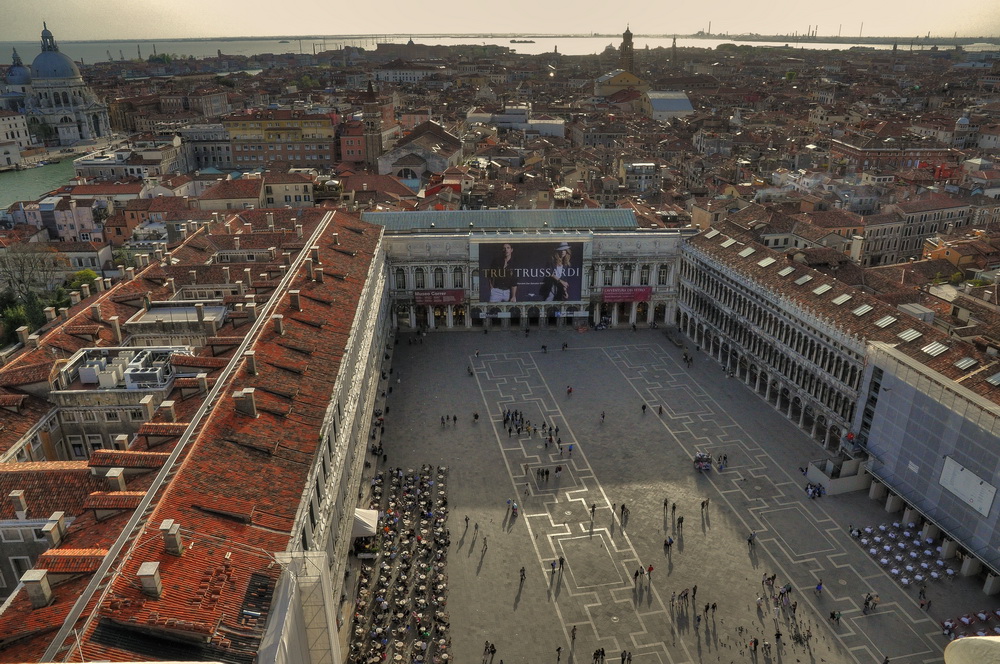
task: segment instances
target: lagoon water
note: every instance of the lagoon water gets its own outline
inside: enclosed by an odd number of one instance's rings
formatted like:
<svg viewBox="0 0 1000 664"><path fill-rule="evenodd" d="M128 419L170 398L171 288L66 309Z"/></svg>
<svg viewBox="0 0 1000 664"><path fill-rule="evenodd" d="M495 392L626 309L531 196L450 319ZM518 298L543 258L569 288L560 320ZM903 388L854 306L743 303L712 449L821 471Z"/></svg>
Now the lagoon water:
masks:
<svg viewBox="0 0 1000 664"><path fill-rule="evenodd" d="M406 43L411 37L407 35L331 35L331 36L219 38L213 39L110 41L59 41L60 49L76 60L89 64L108 60L109 51L113 60L145 58L152 54L155 45L156 52L201 58L216 56L219 50L224 54L249 56L254 54L311 53L351 46L374 50L376 43ZM567 55L585 55L599 53L609 46L617 49L621 36L520 36L519 39L532 39L534 43L510 44L511 36L475 35L457 36L413 36L414 43L430 45L489 44L509 47L520 54L541 54L555 51ZM731 39L682 37L677 40L678 46L684 48L714 48L723 43L735 43L763 47L777 47L785 45L777 42L737 41ZM27 64L40 52L40 43L36 41L0 43L0 57L7 58L13 47ZM823 50L847 49L857 45L883 50L892 48L890 44L861 44L810 42L799 45L804 48ZM645 37L637 34L634 39L636 50L671 47L672 37ZM797 47L793 39L787 45ZM902 41L899 48L909 48Z"/></svg>

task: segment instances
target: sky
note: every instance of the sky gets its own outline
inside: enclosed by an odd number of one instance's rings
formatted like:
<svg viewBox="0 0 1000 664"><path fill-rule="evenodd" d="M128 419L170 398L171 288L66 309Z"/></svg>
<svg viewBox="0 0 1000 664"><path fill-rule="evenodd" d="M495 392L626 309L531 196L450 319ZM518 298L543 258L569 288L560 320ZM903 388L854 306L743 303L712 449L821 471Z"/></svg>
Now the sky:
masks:
<svg viewBox="0 0 1000 664"><path fill-rule="evenodd" d="M809 6L799 0L771 0L762 3L743 0L708 0L696 3L667 3L642 0L539 2L535 0L504 0L496 3L479 0L441 5L389 0L372 3L335 3L330 0L294 0L286 3L264 0L33 0L26 2L3 0L6 10L0 25L0 41L36 41L45 20L58 41L202 37L406 34L480 34L499 33L532 34L621 33L626 24L637 34L688 34L711 28L713 33L802 34L818 25L819 35L916 36L1000 36L1000 1L965 4L957 12L935 0L841 0Z"/></svg>

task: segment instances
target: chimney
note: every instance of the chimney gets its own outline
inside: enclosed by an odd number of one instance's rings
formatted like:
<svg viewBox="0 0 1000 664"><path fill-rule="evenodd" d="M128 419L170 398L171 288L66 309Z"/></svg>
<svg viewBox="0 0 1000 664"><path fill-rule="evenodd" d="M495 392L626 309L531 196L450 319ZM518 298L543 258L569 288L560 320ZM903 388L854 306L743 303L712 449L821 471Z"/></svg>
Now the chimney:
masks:
<svg viewBox="0 0 1000 664"><path fill-rule="evenodd" d="M71 306L74 306L80 303L81 299L79 291L71 291L69 295L70 295Z"/></svg>
<svg viewBox="0 0 1000 664"><path fill-rule="evenodd" d="M266 214L268 230L272 232L274 231L275 224L274 223L274 214L270 212Z"/></svg>
<svg viewBox="0 0 1000 664"><path fill-rule="evenodd" d="M38 348L39 344L40 335L35 333L28 336L28 346L32 348Z"/></svg>
<svg viewBox="0 0 1000 664"><path fill-rule="evenodd" d="M246 360L247 371L252 375L257 375L257 367L255 357L255 350L244 351L243 355Z"/></svg>
<svg viewBox="0 0 1000 664"><path fill-rule="evenodd" d="M122 332L120 322L120 317L116 315L109 318L109 322L111 323L113 331L116 344L121 345L123 340Z"/></svg>
<svg viewBox="0 0 1000 664"><path fill-rule="evenodd" d="M200 302L195 304L196 317L199 323L203 323L205 319L204 310L204 304Z"/></svg>
<svg viewBox="0 0 1000 664"><path fill-rule="evenodd" d="M300 223L295 225L295 230L296 236L299 240L303 238L303 227Z"/></svg>
<svg viewBox="0 0 1000 664"><path fill-rule="evenodd" d="M143 562L138 569L137 576L141 583L143 593L154 598L160 598L162 594L162 584L160 579L158 562Z"/></svg>
<svg viewBox="0 0 1000 664"><path fill-rule="evenodd" d="M112 279L109 277L103 279L104 285L104 290L110 290L110 289L112 285Z"/></svg>
<svg viewBox="0 0 1000 664"><path fill-rule="evenodd" d="M91 293L89 284L83 283L80 288L82 295L82 299L87 299L90 297Z"/></svg>
<svg viewBox="0 0 1000 664"><path fill-rule="evenodd" d="M27 510L27 506L23 490L14 490L7 494L14 507L16 518L22 520L26 518Z"/></svg>
<svg viewBox="0 0 1000 664"><path fill-rule="evenodd" d="M189 270L190 283L192 284L196 284L198 283L197 276L197 271L195 270Z"/></svg>
<svg viewBox="0 0 1000 664"><path fill-rule="evenodd" d="M56 316L56 311L55 307L50 306L43 309L47 321L51 322L51 321L55 320Z"/></svg>
<svg viewBox="0 0 1000 664"><path fill-rule="evenodd" d="M339 237L339 233L332 233L331 236L333 240L334 245L338 245L340 244Z"/></svg>
<svg viewBox="0 0 1000 664"><path fill-rule="evenodd" d="M126 491L126 484L124 476L124 469L119 467L109 469L105 476L108 486L108 490L114 492Z"/></svg>
<svg viewBox="0 0 1000 664"><path fill-rule="evenodd" d="M290 266L291 262L291 252L282 252L282 266Z"/></svg>
<svg viewBox="0 0 1000 664"><path fill-rule="evenodd" d="M242 390L238 390L233 393L233 397L236 401L236 405L237 411L254 418L258 416L255 400L255 388L243 388Z"/></svg>
<svg viewBox="0 0 1000 664"><path fill-rule="evenodd" d="M238 235L234 237L234 250L238 251L239 250L240 250L241 239L239 235Z"/></svg>
<svg viewBox="0 0 1000 664"><path fill-rule="evenodd" d="M309 280L315 280L313 262L311 258L307 257L304 262L305 264L306 270Z"/></svg>
<svg viewBox="0 0 1000 664"><path fill-rule="evenodd" d="M56 525L60 536L65 535L66 531L65 516L65 512L61 511L56 511L51 514L47 522L53 523Z"/></svg>
<svg viewBox="0 0 1000 664"><path fill-rule="evenodd" d="M144 420L148 421L153 419L155 408L153 404L153 395L145 395L140 401L140 405L142 406L144 414Z"/></svg>
<svg viewBox="0 0 1000 664"><path fill-rule="evenodd" d="M93 280L93 288L94 292L101 292L105 291L103 279L99 277Z"/></svg>
<svg viewBox="0 0 1000 664"><path fill-rule="evenodd" d="M158 249L154 251L154 254L155 258L158 262L163 260L163 251L162 249Z"/></svg>
<svg viewBox="0 0 1000 664"><path fill-rule="evenodd" d="M167 422L176 422L175 402L172 400L164 400L160 405L160 409L161 409Z"/></svg>
<svg viewBox="0 0 1000 664"><path fill-rule="evenodd" d="M41 529L47 541L50 548L57 547L61 542L62 538L62 534L58 524L53 521L48 521Z"/></svg>
<svg viewBox="0 0 1000 664"><path fill-rule="evenodd" d="M315 278L318 283L324 283L324 268L319 267L315 269Z"/></svg>
<svg viewBox="0 0 1000 664"><path fill-rule="evenodd" d="M250 268L244 268L244 281L248 287L252 287L251 270Z"/></svg>
<svg viewBox="0 0 1000 664"><path fill-rule="evenodd" d="M230 266L223 266L222 269L224 281L226 284L230 283Z"/></svg>
<svg viewBox="0 0 1000 664"><path fill-rule="evenodd" d="M159 529L163 537L165 549L168 553L177 556L182 556L184 547L182 539L179 531L179 525L172 519L165 519L160 524Z"/></svg>
<svg viewBox="0 0 1000 664"><path fill-rule="evenodd" d="M300 290L290 290L289 293L291 306L297 311L301 311Z"/></svg>
<svg viewBox="0 0 1000 664"><path fill-rule="evenodd" d="M119 434L114 437L114 449L122 450L126 450L129 448L129 444L128 435L124 434Z"/></svg>
<svg viewBox="0 0 1000 664"><path fill-rule="evenodd" d="M207 373L199 373L195 375L198 382L200 392L204 394L208 392L208 378Z"/></svg>
<svg viewBox="0 0 1000 664"><path fill-rule="evenodd" d="M274 322L274 326L275 332L279 335L284 335L284 330L283 315L279 314L276 314L271 317Z"/></svg>
<svg viewBox="0 0 1000 664"><path fill-rule="evenodd" d="M213 222L218 223L220 220L220 216L219 212L213 212L212 214Z"/></svg>
<svg viewBox="0 0 1000 664"><path fill-rule="evenodd" d="M255 302L250 302L246 303L244 309L248 312L249 316L249 320L252 324L252 322L256 321L257 316L257 312L256 310L257 306Z"/></svg>
<svg viewBox="0 0 1000 664"><path fill-rule="evenodd" d="M315 245L311 247L311 257L315 264L320 264L319 251L319 246Z"/></svg>
<svg viewBox="0 0 1000 664"><path fill-rule="evenodd" d="M68 320L69 319L68 312L68 308L64 307L62 307L58 309L60 317L64 320Z"/></svg>
<svg viewBox="0 0 1000 664"><path fill-rule="evenodd" d="M29 333L30 331L28 326L20 326L16 331L19 340L22 345L27 346Z"/></svg>
<svg viewBox="0 0 1000 664"><path fill-rule="evenodd" d="M168 277L167 279L167 283L171 291L171 293L176 294L177 291L174 277Z"/></svg>
<svg viewBox="0 0 1000 664"><path fill-rule="evenodd" d="M99 323L104 321L103 320L99 304L95 303L90 308L92 317L94 321Z"/></svg>
<svg viewBox="0 0 1000 664"><path fill-rule="evenodd" d="M20 580L27 592L33 608L38 609L48 606L53 601L53 594L47 578L47 570L32 569L25 572L22 576Z"/></svg>
<svg viewBox="0 0 1000 664"><path fill-rule="evenodd" d="M279 279L283 279L288 271L288 267L289 266L281 264L283 265L279 265L279 272L280 274Z"/></svg>
<svg viewBox="0 0 1000 664"><path fill-rule="evenodd" d="M135 276L135 268L130 266L125 269L125 277L127 281L133 280Z"/></svg>

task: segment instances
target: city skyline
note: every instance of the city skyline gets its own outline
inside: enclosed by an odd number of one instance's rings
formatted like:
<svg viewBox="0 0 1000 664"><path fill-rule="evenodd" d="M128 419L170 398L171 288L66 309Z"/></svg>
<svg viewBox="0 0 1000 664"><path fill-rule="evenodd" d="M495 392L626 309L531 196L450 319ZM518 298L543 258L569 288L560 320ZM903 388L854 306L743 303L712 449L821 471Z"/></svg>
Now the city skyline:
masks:
<svg viewBox="0 0 1000 664"><path fill-rule="evenodd" d="M801 35L815 30L818 36L913 37L965 37L992 36L987 25L1000 32L1000 6L986 7L976 13L936 16L940 7L927 0L906 3L896 0L875 5L859 0L848 0L835 6L810 8L807 13L791 0L778 0L765 11L730 0L721 0L696 10L666 12L638 0L626 0L618 5L613 24L609 23L605 8L590 2L568 15L563 7L516 0L505 5L503 14L487 6L472 8L456 17L444 17L438 13L407 11L411 5L391 1L376 23L364 12L342 15L318 0L299 0L295 11L277 15L263 0L225 1L208 4L179 0L162 6L149 3L123 4L109 0L39 0L9 15L0 29L0 41L19 42L30 40L39 33L44 20L61 41L137 39L219 38L324 35L417 34L566 34L617 33L628 25L639 35L688 34L711 30L713 34Z"/></svg>

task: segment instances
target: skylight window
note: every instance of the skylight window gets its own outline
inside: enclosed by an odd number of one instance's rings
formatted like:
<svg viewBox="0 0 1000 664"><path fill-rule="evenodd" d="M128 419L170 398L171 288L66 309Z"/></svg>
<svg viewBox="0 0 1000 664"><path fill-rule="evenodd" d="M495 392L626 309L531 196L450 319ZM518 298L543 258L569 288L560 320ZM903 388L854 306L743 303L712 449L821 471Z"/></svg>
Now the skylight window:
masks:
<svg viewBox="0 0 1000 664"><path fill-rule="evenodd" d="M721 232L717 229L710 229L705 235L705 237L709 239L713 238L719 234Z"/></svg>
<svg viewBox="0 0 1000 664"><path fill-rule="evenodd" d="M723 248L727 248L731 246L736 243L736 240L732 238L728 238L728 239L722 242L721 245Z"/></svg>
<svg viewBox="0 0 1000 664"><path fill-rule="evenodd" d="M806 274L796 279L794 283L798 285L803 285L807 283L814 278L810 275Z"/></svg>
<svg viewBox="0 0 1000 664"><path fill-rule="evenodd" d="M828 284L822 284L811 291L816 295L821 295L827 292L832 289L832 286Z"/></svg>
<svg viewBox="0 0 1000 664"><path fill-rule="evenodd" d="M778 272L779 276L783 276L781 277L787 276L795 271L794 267L789 266L782 269Z"/></svg>
<svg viewBox="0 0 1000 664"><path fill-rule="evenodd" d="M993 375L986 379L986 382L994 386L1000 386L1000 373L998 373Z"/></svg>
<svg viewBox="0 0 1000 664"><path fill-rule="evenodd" d="M747 247L738 253L739 257L748 257L757 250L752 247Z"/></svg>
<svg viewBox="0 0 1000 664"><path fill-rule="evenodd" d="M955 367L963 371L969 369L979 363L977 360L971 357L965 357L953 363Z"/></svg>
<svg viewBox="0 0 1000 664"><path fill-rule="evenodd" d="M847 302L852 299L852 296L848 294L843 294L838 296L832 300L833 304L838 306L843 304Z"/></svg>
<svg viewBox="0 0 1000 664"><path fill-rule="evenodd" d="M922 336L922 333L912 328L907 329L897 335L902 340L907 342L912 341Z"/></svg>
<svg viewBox="0 0 1000 664"><path fill-rule="evenodd" d="M768 257L763 259L757 263L761 267L767 267L771 265L776 262L776 259L772 257Z"/></svg>
<svg viewBox="0 0 1000 664"><path fill-rule="evenodd" d="M945 345L939 342L934 342L922 348L923 352L934 357L939 355L948 350L948 346Z"/></svg>
<svg viewBox="0 0 1000 664"><path fill-rule="evenodd" d="M897 318L890 315L886 315L876 321L875 325L880 328L885 328L897 321Z"/></svg>
<svg viewBox="0 0 1000 664"><path fill-rule="evenodd" d="M867 304L863 304L852 311L855 316L861 316L868 313L873 309L872 305Z"/></svg>

